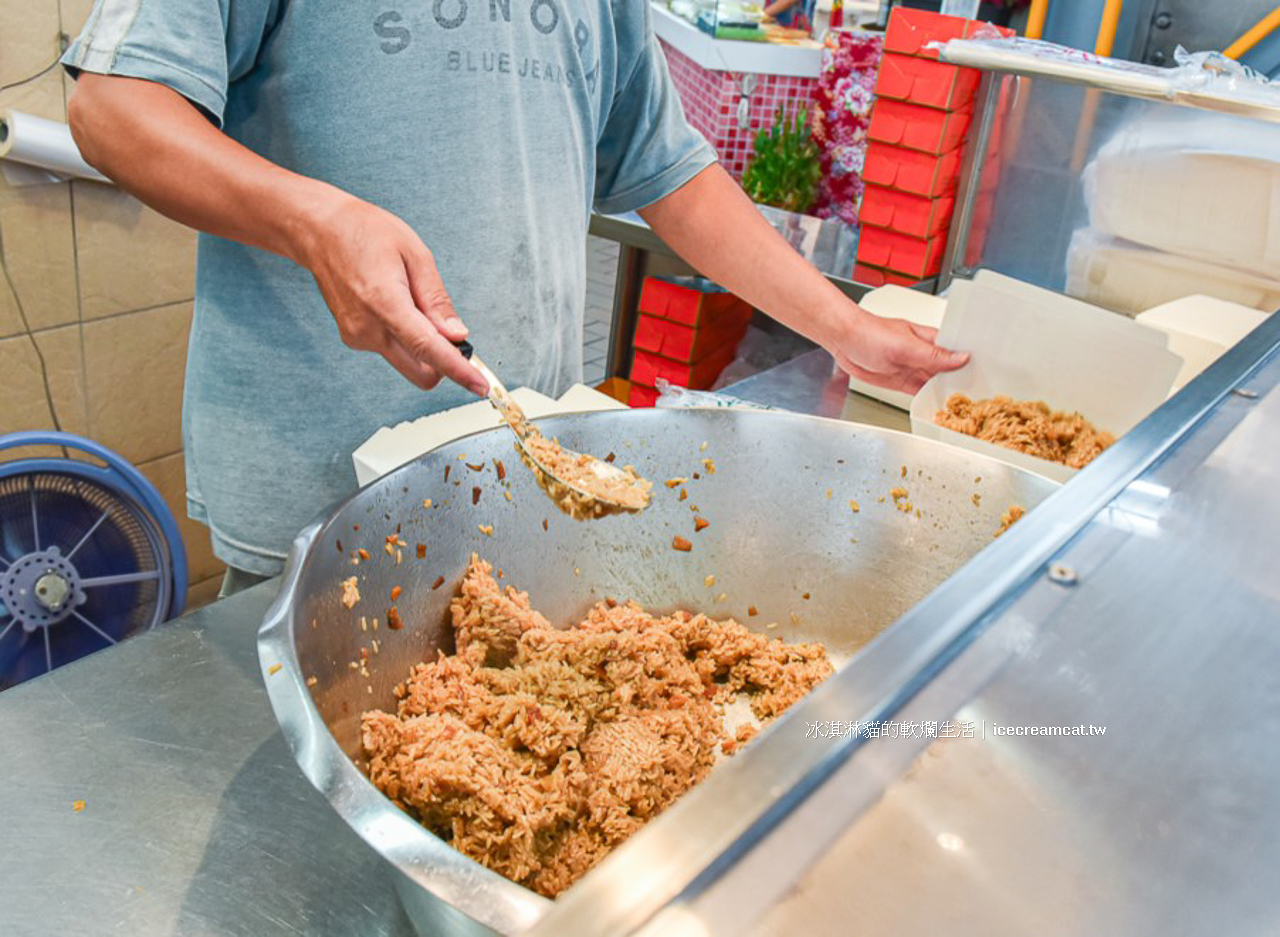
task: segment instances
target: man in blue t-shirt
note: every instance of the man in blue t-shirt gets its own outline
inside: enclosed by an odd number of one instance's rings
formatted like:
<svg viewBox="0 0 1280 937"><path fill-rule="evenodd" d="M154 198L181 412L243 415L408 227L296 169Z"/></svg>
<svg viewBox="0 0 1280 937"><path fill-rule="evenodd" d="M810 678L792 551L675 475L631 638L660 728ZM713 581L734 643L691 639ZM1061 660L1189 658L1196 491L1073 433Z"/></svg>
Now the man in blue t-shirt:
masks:
<svg viewBox="0 0 1280 937"><path fill-rule="evenodd" d="M215 553L233 568L262 577L278 573L293 535L321 509L355 488L349 454L377 427L457 405L486 390L485 381L452 344L470 333L488 362L509 382L556 395L580 377L586 234L590 212L639 211L660 237L701 272L832 352L845 370L872 383L911 391L937 371L961 366L966 359L935 347L932 332L863 312L798 256L767 224L683 117L642 0L381 0L358 4L271 0L100 0L64 61L77 80L68 118L85 158L146 204L202 231L183 417L189 514L210 526Z"/></svg>

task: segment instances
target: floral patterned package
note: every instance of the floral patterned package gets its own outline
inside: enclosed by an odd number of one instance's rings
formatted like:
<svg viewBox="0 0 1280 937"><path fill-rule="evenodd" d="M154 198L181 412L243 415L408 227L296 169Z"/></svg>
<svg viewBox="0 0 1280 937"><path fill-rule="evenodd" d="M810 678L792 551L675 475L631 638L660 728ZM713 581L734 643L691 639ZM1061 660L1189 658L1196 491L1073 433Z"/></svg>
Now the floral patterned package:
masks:
<svg viewBox="0 0 1280 937"><path fill-rule="evenodd" d="M814 137L820 148L823 179L815 212L819 217L837 217L849 224L856 225L864 186L861 178L867 143L867 135L876 79L883 48L883 34L854 31L832 30L824 38L825 47L812 119Z"/></svg>

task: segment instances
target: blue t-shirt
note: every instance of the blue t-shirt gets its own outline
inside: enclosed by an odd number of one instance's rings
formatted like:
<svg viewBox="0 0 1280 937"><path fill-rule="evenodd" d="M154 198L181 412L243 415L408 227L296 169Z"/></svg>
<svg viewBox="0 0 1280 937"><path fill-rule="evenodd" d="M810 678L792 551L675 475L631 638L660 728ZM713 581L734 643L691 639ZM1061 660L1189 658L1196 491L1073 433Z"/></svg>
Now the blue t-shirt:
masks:
<svg viewBox="0 0 1280 937"><path fill-rule="evenodd" d="M372 4L284 0L98 0L83 32L64 58L69 69L149 79L170 86L198 106L230 136L279 165L333 184L403 217L426 242L478 350L510 386L526 385L554 395L580 378L586 232L590 211L623 212L650 204L688 181L716 158L707 143L685 121L652 30L646 0L376 0ZM379 357L347 350L309 272L278 256L215 237L201 235L183 417L189 513L210 526L216 554L232 565L263 574L277 573L294 534L321 510L355 489L351 452L377 428L466 402L473 397L450 382L427 394L413 387Z"/></svg>

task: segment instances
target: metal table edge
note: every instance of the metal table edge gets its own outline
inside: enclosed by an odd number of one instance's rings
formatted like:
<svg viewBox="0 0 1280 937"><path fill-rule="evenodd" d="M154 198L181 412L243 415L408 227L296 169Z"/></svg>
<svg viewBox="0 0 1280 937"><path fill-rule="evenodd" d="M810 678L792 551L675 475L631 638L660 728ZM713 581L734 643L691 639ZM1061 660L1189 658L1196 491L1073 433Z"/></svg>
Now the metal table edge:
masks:
<svg viewBox="0 0 1280 937"><path fill-rule="evenodd" d="M590 217L588 231L592 235L617 242L621 246L675 258L679 257L663 240L646 225L632 220L624 216L608 215L593 212ZM855 302L876 287L847 277L820 270L827 279ZM923 278L910 287L930 293L936 292L939 280L937 276Z"/></svg>

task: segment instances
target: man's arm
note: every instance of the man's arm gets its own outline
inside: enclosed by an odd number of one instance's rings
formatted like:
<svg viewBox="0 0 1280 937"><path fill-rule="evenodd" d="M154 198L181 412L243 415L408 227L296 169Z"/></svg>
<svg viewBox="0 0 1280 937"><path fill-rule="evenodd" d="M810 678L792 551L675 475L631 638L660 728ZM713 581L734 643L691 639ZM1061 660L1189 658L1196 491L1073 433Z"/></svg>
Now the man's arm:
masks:
<svg viewBox="0 0 1280 937"><path fill-rule="evenodd" d="M766 221L735 181L716 163L675 191L640 211L641 216L674 251L703 274L797 332L819 343L834 355L841 368L857 378L876 385L912 393L936 373L963 367L969 356L945 350L934 344L936 331L895 319L884 319L862 310L801 257Z"/></svg>
<svg viewBox="0 0 1280 937"><path fill-rule="evenodd" d="M394 215L323 182L288 171L250 151L218 130L185 97L155 81L82 73L68 106L72 134L86 161L145 203L190 227L283 255L311 271L338 325L342 340L351 348L378 353L415 385L428 390L446 376L481 395L488 389L483 378L451 344L468 333L457 316L427 247L410 227Z"/></svg>

